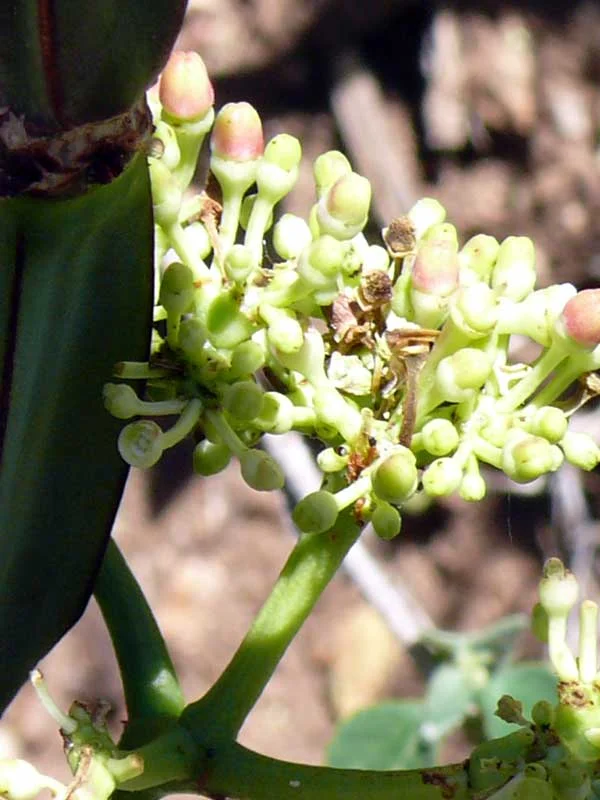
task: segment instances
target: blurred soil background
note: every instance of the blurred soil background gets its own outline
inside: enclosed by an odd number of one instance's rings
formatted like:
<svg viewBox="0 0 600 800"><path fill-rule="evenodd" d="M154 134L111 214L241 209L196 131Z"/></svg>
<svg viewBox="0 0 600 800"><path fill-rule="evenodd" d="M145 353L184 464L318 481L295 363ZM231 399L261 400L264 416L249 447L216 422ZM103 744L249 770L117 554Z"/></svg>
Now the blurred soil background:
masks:
<svg viewBox="0 0 600 800"><path fill-rule="evenodd" d="M569 281L582 288L597 285L600 271L600 8L595 2L460 2L441 4L378 0L192 0L179 46L201 52L215 81L218 107L231 100L249 100L260 110L267 137L285 130L299 137L305 150L300 179L285 208L303 214L313 203L311 163L324 150L340 148L373 184L373 241L381 227L425 194L441 199L464 241L474 233L531 235L537 247L540 284ZM204 481L190 476L190 453L185 447L167 457L150 475L132 474L114 532L157 614L190 699L204 692L224 668L273 583L293 543L283 496L256 494L242 483L235 464L222 475ZM507 614L531 609L542 560L558 552L579 568L588 595L596 596L598 475L579 476L567 468L550 483L539 482L526 493L491 475L489 497L474 507L452 498L406 521L397 543L368 542L393 584L403 585L441 628L471 631ZM424 683L411 657L348 576L338 575L294 643L242 732L244 744L275 756L319 763L336 721L383 698L418 696ZM53 696L65 707L74 699L106 698L113 706L114 725L124 718L115 663L100 616L92 603L84 618L43 663ZM0 754L26 755L41 769L66 777L57 733L26 686L0 725ZM525 637L519 647L522 655L536 654L535 646ZM448 756L459 758L465 755L458 742ZM585 429L598 425L590 414Z"/></svg>

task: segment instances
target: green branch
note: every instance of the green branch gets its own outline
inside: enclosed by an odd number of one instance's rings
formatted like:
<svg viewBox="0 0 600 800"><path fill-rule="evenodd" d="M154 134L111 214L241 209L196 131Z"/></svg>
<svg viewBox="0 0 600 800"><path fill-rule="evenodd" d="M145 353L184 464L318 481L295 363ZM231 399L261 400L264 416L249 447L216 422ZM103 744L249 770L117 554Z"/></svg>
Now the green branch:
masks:
<svg viewBox="0 0 600 800"><path fill-rule="evenodd" d="M247 715L257 701L290 643L308 616L349 550L358 538L360 531L350 512L341 513L333 528L324 534L306 534L299 539L270 595L226 670L203 698L187 707L180 719L203 742L227 741L235 739Z"/></svg>

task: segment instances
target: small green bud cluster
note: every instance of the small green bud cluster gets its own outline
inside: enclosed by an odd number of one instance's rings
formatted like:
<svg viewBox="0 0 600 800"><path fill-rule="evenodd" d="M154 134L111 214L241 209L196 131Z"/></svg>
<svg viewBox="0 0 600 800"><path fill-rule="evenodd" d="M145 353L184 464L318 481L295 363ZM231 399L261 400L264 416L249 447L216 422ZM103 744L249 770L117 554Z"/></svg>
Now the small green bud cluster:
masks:
<svg viewBox="0 0 600 800"><path fill-rule="evenodd" d="M120 365L119 378L147 377L147 400L139 400L131 388L109 384L105 390L105 406L118 418L142 417L123 429L118 447L129 464L152 467L163 451L191 432L197 440L193 466L202 476L217 473L235 456L248 483L258 489L278 488L284 480L279 467L256 446L264 432L279 434L294 430L320 438L325 447L318 462L325 476L322 489L302 501L293 515L301 531L328 531L342 509L352 506L359 521L371 521L379 535L389 539L401 530L400 510L416 493L438 498L456 492L467 501L482 500L487 489L481 463L503 470L512 480L526 483L556 470L565 459L587 470L600 461L600 447L586 434L569 431L569 417L582 400L563 395L583 375L600 367L600 290L577 291L569 283L536 290L535 249L529 237L512 236L501 242L480 233L463 244L439 202L425 197L383 229L383 244L369 244L364 234L371 198L370 185L337 150L320 155L314 165L315 202L306 220L292 214L277 215L277 206L297 181L301 150L299 140L282 132L265 143L259 113L248 103L229 103L213 114L211 83L197 57L176 53L162 75L159 94L151 97L158 146L150 159L156 230L157 301L153 350L148 365ZM219 185L219 201L203 192L186 196L202 140L209 135L211 185ZM510 345L512 336L527 336L539 345L541 353L531 364L512 363ZM146 416L179 415L178 421L166 431Z"/></svg>

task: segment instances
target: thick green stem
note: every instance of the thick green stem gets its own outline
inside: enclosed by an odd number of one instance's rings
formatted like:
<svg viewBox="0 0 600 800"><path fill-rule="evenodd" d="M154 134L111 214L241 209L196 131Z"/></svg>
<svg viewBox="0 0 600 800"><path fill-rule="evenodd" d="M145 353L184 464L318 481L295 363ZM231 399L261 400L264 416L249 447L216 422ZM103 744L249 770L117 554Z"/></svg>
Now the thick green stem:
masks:
<svg viewBox="0 0 600 800"><path fill-rule="evenodd" d="M111 539L95 587L95 596L111 636L117 657L122 678L129 720L156 718L177 718L184 707L184 701L174 668L155 619L142 591L115 542Z"/></svg>
<svg viewBox="0 0 600 800"><path fill-rule="evenodd" d="M323 534L308 534L300 537L270 595L229 665L216 683L203 698L187 707L180 720L204 743L235 739L246 717L258 699L290 643L312 610L315 604L361 532L349 511L339 515L335 527Z"/></svg>
<svg viewBox="0 0 600 800"><path fill-rule="evenodd" d="M233 744L219 752L213 767L208 769L206 778L200 788L211 796L259 800L366 800L398 800L403 797L412 800L442 800L446 798L465 800L469 797L467 768L462 764L420 770L388 771L354 770L304 765L272 759L248 750L237 744Z"/></svg>

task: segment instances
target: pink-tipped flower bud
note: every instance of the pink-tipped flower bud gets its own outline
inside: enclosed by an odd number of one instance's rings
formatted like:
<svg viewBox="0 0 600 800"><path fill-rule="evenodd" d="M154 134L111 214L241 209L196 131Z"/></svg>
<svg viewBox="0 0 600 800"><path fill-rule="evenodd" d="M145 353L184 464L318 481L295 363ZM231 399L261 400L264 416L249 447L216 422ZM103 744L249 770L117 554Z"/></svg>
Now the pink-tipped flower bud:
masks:
<svg viewBox="0 0 600 800"><path fill-rule="evenodd" d="M203 118L214 104L214 90L207 73L206 67L200 55L196 52L174 51L170 57L161 75L159 87L159 98L166 116L171 119L178 121L194 121Z"/></svg>
<svg viewBox="0 0 600 800"><path fill-rule="evenodd" d="M446 297L454 292L459 284L459 263L457 245L450 240L445 239L425 240L420 244L412 269L412 286L415 290L440 297Z"/></svg>
<svg viewBox="0 0 600 800"><path fill-rule="evenodd" d="M587 289L579 292L566 303L560 318L565 333L576 343L587 348L594 348L600 344L600 289Z"/></svg>
<svg viewBox="0 0 600 800"><path fill-rule="evenodd" d="M246 102L227 103L217 114L211 137L211 150L213 154L225 159L242 162L254 160L262 155L264 148L264 140L261 119L253 106Z"/></svg>

